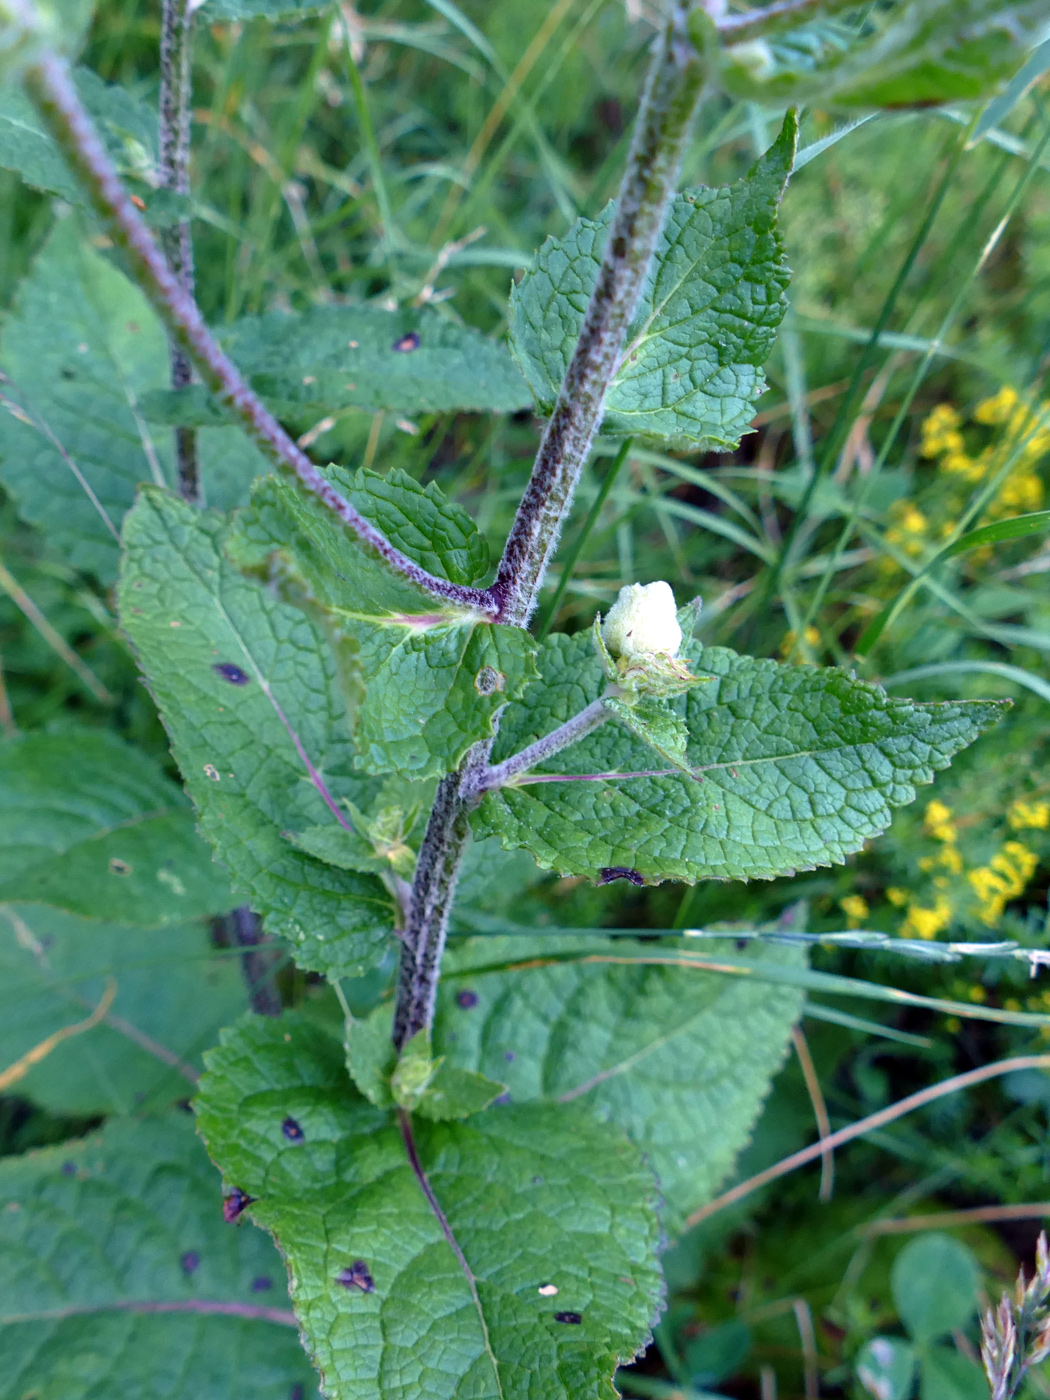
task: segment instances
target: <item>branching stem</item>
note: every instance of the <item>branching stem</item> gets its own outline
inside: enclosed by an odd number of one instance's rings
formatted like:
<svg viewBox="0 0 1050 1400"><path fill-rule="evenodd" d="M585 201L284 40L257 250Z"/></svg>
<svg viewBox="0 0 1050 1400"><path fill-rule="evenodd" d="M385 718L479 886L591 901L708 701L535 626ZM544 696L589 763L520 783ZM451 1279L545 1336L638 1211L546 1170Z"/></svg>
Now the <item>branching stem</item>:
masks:
<svg viewBox="0 0 1050 1400"><path fill-rule="evenodd" d="M159 142L159 175L162 186L185 198L190 194L189 159L190 155L192 54L194 13L188 0L162 0L160 57ZM191 222L186 218L161 231L161 244L169 266L189 298L195 294ZM200 503L201 494L196 431L189 427L175 427L174 434L179 492L188 502ZM190 384L193 378L192 365L184 350L172 339L171 344L171 384L177 390Z"/></svg>
<svg viewBox="0 0 1050 1400"><path fill-rule="evenodd" d="M585 737L613 717L600 698L592 702L582 711L531 745L498 764L486 768L479 773L472 791L479 796L485 792L506 785L519 774L527 771L551 756Z"/></svg>
<svg viewBox="0 0 1050 1400"><path fill-rule="evenodd" d="M50 51L25 70L25 88L54 140L81 181L107 234L125 255L132 274L165 325L173 342L182 349L207 387L240 424L263 453L279 467L291 471L307 489L319 498L361 541L372 548L396 571L435 596L490 617L495 609L488 593L435 577L401 552L339 493L291 439L248 386L211 335L194 300L180 284L128 196L73 87L66 62Z"/></svg>
<svg viewBox="0 0 1050 1400"><path fill-rule="evenodd" d="M666 25L657 40L644 97L604 255L579 338L501 560L493 589L499 605L498 621L525 626L536 605L542 581L602 417L606 394L619 366L628 329L635 313L676 184L684 145L704 86L705 65L688 32L689 3L672 0Z"/></svg>

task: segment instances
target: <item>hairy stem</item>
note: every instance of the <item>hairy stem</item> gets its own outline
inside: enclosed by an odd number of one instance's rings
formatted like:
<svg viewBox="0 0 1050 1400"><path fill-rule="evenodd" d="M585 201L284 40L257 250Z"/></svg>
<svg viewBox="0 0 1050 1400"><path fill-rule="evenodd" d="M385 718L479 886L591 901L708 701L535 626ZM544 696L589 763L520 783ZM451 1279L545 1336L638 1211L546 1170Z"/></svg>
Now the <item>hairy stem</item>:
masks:
<svg viewBox="0 0 1050 1400"><path fill-rule="evenodd" d="M294 443L246 383L212 337L192 296L181 286L130 199L73 88L67 64L54 53L46 53L24 72L25 86L46 127L82 183L107 234L124 255L132 275L147 296L175 344L183 350L208 389L235 418L260 450L279 467L290 471L364 543L376 551L389 566L425 590L452 603L490 616L496 609L488 593L459 585L431 574L401 552L348 502Z"/></svg>
<svg viewBox="0 0 1050 1400"><path fill-rule="evenodd" d="M510 783L516 775L534 767L549 757L583 738L613 717L600 697L569 720L531 745L499 764L487 767L478 774L472 792L477 795Z"/></svg>
<svg viewBox="0 0 1050 1400"><path fill-rule="evenodd" d="M432 1023L440 968L455 887L469 836L468 813L479 769L486 763L490 744L477 744L459 771L446 776L440 781L419 854L403 939L393 1038L398 1051L418 1032L429 1028Z"/></svg>
<svg viewBox="0 0 1050 1400"><path fill-rule="evenodd" d="M189 165L191 114L191 81L194 14L188 0L163 0L160 43L159 170L161 186L185 197L190 195ZM161 231L161 244L169 266L187 296L193 297L195 289L191 223L187 218ZM193 503L200 503L201 495L196 432L190 427L175 427L174 435L179 495ZM180 389L192 383L193 373L189 357L174 339L170 343L172 388Z"/></svg>
<svg viewBox="0 0 1050 1400"><path fill-rule="evenodd" d="M627 331L633 319L675 186L685 143L704 85L705 65L688 32L688 0L672 0L666 25L657 40L642 105L603 258L580 335L502 557L493 589L500 606L498 620L524 627L533 612L546 568L555 548L581 472L602 419L606 392L619 366Z"/></svg>

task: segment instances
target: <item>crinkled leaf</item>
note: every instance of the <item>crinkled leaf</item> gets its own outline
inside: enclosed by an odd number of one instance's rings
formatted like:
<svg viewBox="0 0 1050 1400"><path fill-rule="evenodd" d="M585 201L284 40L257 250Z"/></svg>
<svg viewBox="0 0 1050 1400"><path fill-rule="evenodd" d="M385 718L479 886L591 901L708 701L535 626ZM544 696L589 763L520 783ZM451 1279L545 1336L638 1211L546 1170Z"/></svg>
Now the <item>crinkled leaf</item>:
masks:
<svg viewBox="0 0 1050 1400"><path fill-rule="evenodd" d="M450 1125L413 1121L419 1160L443 1220L423 1192L394 1119L359 1096L346 1076L340 1044L295 1015L242 1021L210 1055L197 1103L200 1129L228 1184L258 1197L249 1214L273 1233L289 1264L293 1304L331 1400L411 1400L452 1395L501 1400L614 1400L613 1368L644 1345L660 1294L651 1178L623 1134L575 1108L542 1104L500 1107ZM290 1141L282 1125L290 1116L301 1129L301 1141Z"/></svg>
<svg viewBox="0 0 1050 1400"><path fill-rule="evenodd" d="M268 1400L316 1396L316 1383L296 1336L285 1289L284 1268L275 1250L259 1232L223 1225L219 1180L184 1113L168 1117L110 1123L101 1134L0 1162L0 1367L6 1396L80 1400L226 1400L235 1395Z"/></svg>
<svg viewBox="0 0 1050 1400"><path fill-rule="evenodd" d="M653 771L653 751L612 722L550 759L520 782L487 794L473 820L480 835L498 834L509 847L524 847L545 867L594 879L614 867L638 871L644 879L767 878L840 861L890 824L892 809L914 800L915 790L999 717L1001 702L916 703L895 697L838 669L782 665L692 643L686 650L696 672L714 679L670 703L684 718L689 734L687 757L696 774L633 778L618 775ZM542 679L504 713L494 754L497 761L518 751L581 710L601 693L605 681L588 635L548 637L539 656ZM587 776L581 781L541 781L544 774Z"/></svg>
<svg viewBox="0 0 1050 1400"><path fill-rule="evenodd" d="M290 940L302 966L339 975L363 970L383 956L394 913L384 887L374 877L341 871L296 849L283 834L332 821L344 796L366 803L375 785L354 775L344 706L329 650L307 617L243 577L223 554L224 522L213 513L198 511L162 490L147 489L129 517L125 531L126 553L120 589L121 622L134 646L163 719L203 832L228 870L236 892L265 918L266 928Z"/></svg>
<svg viewBox="0 0 1050 1400"><path fill-rule="evenodd" d="M141 180L155 178L157 158L157 118L154 110L131 95L124 87L104 83L94 72L80 67L73 74L77 92L109 154L122 175ZM30 186L57 195L72 204L87 204L82 187L70 170L51 136L47 133L35 108L18 86L11 84L0 93L0 167L16 171Z"/></svg>
<svg viewBox="0 0 1050 1400"><path fill-rule="evenodd" d="M288 837L295 846L317 859L341 869L371 873L383 873L389 869L389 862L376 854L373 845L355 831L338 825L334 821L329 825L312 827L301 833L288 833Z"/></svg>
<svg viewBox="0 0 1050 1400"><path fill-rule="evenodd" d="M17 736L0 743L0 901L24 901L51 905L87 917L152 926L175 923L228 910L234 902L228 883L195 829L193 812L181 792L150 758L103 729Z"/></svg>
<svg viewBox="0 0 1050 1400"><path fill-rule="evenodd" d="M287 481L272 476L257 483L251 506L239 514L230 554L244 570L275 584L280 593L319 620L331 637L349 703L359 768L371 773L396 772L422 779L453 770L475 742L493 736L495 714L534 677L534 645L522 629L490 623L473 610L444 603L393 571L361 544L321 503ZM382 477L364 470L352 474L331 466L327 474L352 503L400 548L425 567L457 583L476 583L488 569L487 547L468 516L432 484L424 489L401 471Z"/></svg>
<svg viewBox="0 0 1050 1400"><path fill-rule="evenodd" d="M349 1022L346 1034L346 1057L348 1071L360 1091L377 1107L390 1108L399 1102L434 1122L467 1117L483 1110L506 1092L506 1084L452 1063L444 1056L434 1057L424 1031L406 1045L400 1061L391 1039L393 1006L385 1003L366 1018ZM397 1074L404 1069L406 1059L414 1055L423 1063L429 1062L430 1072L424 1075L426 1085L410 1105L398 1094Z"/></svg>
<svg viewBox="0 0 1050 1400"><path fill-rule="evenodd" d="M76 216L61 218L21 286L0 338L0 368L11 382L0 385L0 481L11 492L23 517L39 528L70 563L109 580L117 573L119 529L139 483L172 481L171 433L149 429L139 401L148 390L167 385L171 371L164 332L142 294L81 236ZM269 466L236 426L209 429L200 435L201 474L209 501L224 510L246 498L249 481Z"/></svg>
<svg viewBox="0 0 1050 1400"><path fill-rule="evenodd" d="M405 306L392 311L373 303L347 306L316 307L296 315L279 312L245 319L221 331L224 347L249 379L256 391L283 416L321 416L350 407L415 414L451 411L512 412L531 407L531 396L506 346L432 308Z"/></svg>
<svg viewBox="0 0 1050 1400"><path fill-rule="evenodd" d="M1028 52L1048 36L1050 25L1044 0L1022 0L1004 5L1000 0L900 0L896 5L860 8L852 23L821 20L775 38L729 47L723 55L722 79L734 95L773 102L813 102L849 107L895 107L922 106L994 95L1013 76Z"/></svg>
<svg viewBox="0 0 1050 1400"><path fill-rule="evenodd" d="M90 922L42 906L6 904L0 908L0 1070L14 1064L53 1035L85 1021L102 1000L112 980L115 995L103 1022L60 1041L9 1088L54 1113L80 1115L140 1113L188 1097L200 1068L200 1054L245 1007L245 988L237 959L214 952L206 925L198 923L155 929Z"/></svg>
<svg viewBox="0 0 1050 1400"><path fill-rule="evenodd" d="M628 333L624 357L605 398L605 431L686 439L716 447L734 447L753 419L755 401L766 387L762 369L786 309L787 272L776 222L777 208L793 163L798 119L790 112L780 137L743 180L730 187L691 189L675 197L658 244L636 319ZM578 338L606 242L613 211L611 204L597 220L579 219L562 239L548 239L511 297L511 346L541 410L550 413Z"/></svg>
<svg viewBox="0 0 1050 1400"><path fill-rule="evenodd" d="M641 951L643 946L624 940L556 936L471 939L447 953L434 1033L435 1054L506 1082L512 1102L545 1101L587 1108L625 1128L657 1175L668 1229L674 1234L687 1213L713 1196L748 1139L805 999L802 990L669 966L618 965L612 960ZM799 967L805 962L797 949L764 944L755 961ZM674 945L666 942L659 948L673 958Z"/></svg>

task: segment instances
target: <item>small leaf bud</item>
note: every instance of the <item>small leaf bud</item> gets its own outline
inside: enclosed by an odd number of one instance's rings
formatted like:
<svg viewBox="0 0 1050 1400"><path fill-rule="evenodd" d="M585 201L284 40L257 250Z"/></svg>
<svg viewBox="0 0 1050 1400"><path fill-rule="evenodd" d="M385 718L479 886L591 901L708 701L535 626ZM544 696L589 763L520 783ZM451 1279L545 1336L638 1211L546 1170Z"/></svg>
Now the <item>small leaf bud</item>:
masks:
<svg viewBox="0 0 1050 1400"><path fill-rule="evenodd" d="M633 584L622 588L602 627L602 637L613 657L632 660L659 655L675 657L682 645L683 635L677 617L677 608L672 590L666 582L658 581L647 585Z"/></svg>

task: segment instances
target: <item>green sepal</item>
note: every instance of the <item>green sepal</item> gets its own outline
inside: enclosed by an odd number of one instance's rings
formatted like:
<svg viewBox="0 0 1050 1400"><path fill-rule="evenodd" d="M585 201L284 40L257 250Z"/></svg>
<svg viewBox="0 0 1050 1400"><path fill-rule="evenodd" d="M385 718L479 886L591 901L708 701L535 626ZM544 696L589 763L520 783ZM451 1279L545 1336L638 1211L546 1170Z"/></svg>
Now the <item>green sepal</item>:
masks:
<svg viewBox="0 0 1050 1400"><path fill-rule="evenodd" d="M632 704L619 697L606 697L602 703L630 732L647 744L662 758L691 777L694 773L687 757L688 733L684 718L664 701L642 695Z"/></svg>
<svg viewBox="0 0 1050 1400"><path fill-rule="evenodd" d="M433 1056L429 1034L422 1030L405 1045L399 1058L391 1039L393 1008L387 1003L366 1018L348 1023L345 1040L347 1069L358 1088L376 1107L387 1108L399 1106L433 1121L460 1119L482 1111L506 1092L506 1085L480 1074L449 1063L444 1056Z"/></svg>

